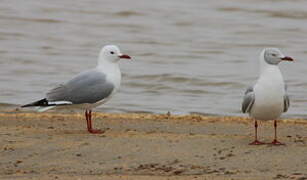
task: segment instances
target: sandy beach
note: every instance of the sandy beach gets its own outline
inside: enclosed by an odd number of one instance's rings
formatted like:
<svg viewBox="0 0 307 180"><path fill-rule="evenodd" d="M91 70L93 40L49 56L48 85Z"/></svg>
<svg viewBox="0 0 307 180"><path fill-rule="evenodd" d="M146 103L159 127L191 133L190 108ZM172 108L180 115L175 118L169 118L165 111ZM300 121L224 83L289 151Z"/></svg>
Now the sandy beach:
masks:
<svg viewBox="0 0 307 180"><path fill-rule="evenodd" d="M289 119L281 120L279 124L279 133L280 141L284 142L287 146L273 146L269 145L255 146L247 145L253 138L253 124L250 119L239 117L211 117L196 115L181 116L177 115L161 115L133 113L125 114L116 114L94 113L94 120L95 127L105 129L106 133L98 135L89 134L85 129L85 121L82 113L36 113L14 112L2 112L0 116L0 179L102 179L107 180L112 179L143 180L209 179L307 179L307 122L302 119ZM271 141L273 137L273 127L272 122L260 122L260 139L267 142Z"/></svg>

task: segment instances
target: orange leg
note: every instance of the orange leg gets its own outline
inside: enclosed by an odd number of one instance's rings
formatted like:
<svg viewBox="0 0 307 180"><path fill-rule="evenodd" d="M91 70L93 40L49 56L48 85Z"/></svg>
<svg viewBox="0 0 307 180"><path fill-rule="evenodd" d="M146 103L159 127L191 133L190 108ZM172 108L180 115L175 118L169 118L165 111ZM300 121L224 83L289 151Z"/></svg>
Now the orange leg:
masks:
<svg viewBox="0 0 307 180"><path fill-rule="evenodd" d="M85 113L87 124L87 128L89 133L95 134L99 134L104 133L104 131L97 129L93 129L92 126L92 111L90 110L86 110Z"/></svg>
<svg viewBox="0 0 307 180"><path fill-rule="evenodd" d="M87 127L89 130L90 125L89 124L88 115L88 111L86 109L85 114L85 115L87 123Z"/></svg>
<svg viewBox="0 0 307 180"><path fill-rule="evenodd" d="M257 120L255 120L255 126L254 124L255 128L255 140L252 142L248 144L251 145L261 145L265 144L265 143L258 141L258 136L257 132L258 126Z"/></svg>
<svg viewBox="0 0 307 180"><path fill-rule="evenodd" d="M277 122L278 121L274 120L274 140L269 144L276 145L285 145L285 144L278 141L277 138Z"/></svg>

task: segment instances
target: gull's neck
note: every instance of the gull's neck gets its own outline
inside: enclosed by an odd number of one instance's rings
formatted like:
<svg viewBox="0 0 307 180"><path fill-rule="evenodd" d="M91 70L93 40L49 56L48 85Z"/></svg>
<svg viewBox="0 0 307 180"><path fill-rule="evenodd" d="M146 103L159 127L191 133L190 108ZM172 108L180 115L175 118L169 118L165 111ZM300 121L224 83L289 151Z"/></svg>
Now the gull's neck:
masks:
<svg viewBox="0 0 307 180"><path fill-rule="evenodd" d="M98 61L97 68L104 71L113 71L119 69L119 63L114 63L109 61L105 59L102 58L104 57L99 57Z"/></svg>
<svg viewBox="0 0 307 180"><path fill-rule="evenodd" d="M260 59L260 76L264 74L265 74L265 72L272 70L280 71L278 65L270 64L267 63L264 58L264 51L263 51L260 56L259 61Z"/></svg>
<svg viewBox="0 0 307 180"><path fill-rule="evenodd" d="M115 87L115 90L112 92L116 92L119 89L121 81L121 72L119 67L119 63L115 63L108 61L104 59L99 59L98 62L98 64L96 68L101 72L105 74L106 76L107 81L113 83Z"/></svg>
<svg viewBox="0 0 307 180"><path fill-rule="evenodd" d="M260 73L258 81L258 83L263 84L271 85L276 84L274 85L278 84L282 86L283 86L283 78L280 70L278 66L279 65L276 65L268 64L264 59L262 55L260 58Z"/></svg>

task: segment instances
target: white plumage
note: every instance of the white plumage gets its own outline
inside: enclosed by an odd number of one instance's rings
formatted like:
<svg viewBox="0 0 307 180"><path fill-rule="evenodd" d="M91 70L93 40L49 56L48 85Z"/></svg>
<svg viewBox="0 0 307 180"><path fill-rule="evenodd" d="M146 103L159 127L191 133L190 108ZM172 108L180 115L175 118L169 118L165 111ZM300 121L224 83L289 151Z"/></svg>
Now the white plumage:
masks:
<svg viewBox="0 0 307 180"><path fill-rule="evenodd" d="M275 134L275 138L272 144L283 144L278 142L276 138L276 132L277 124L276 119L278 119L282 113L287 111L289 107L289 98L286 91L286 86L284 82L283 77L278 66L281 61L293 61L293 59L287 56L284 56L279 49L275 48L269 48L263 50L261 54L259 59L260 63L260 75L255 85L248 88L245 94L242 105L242 109L243 113L249 113L250 116L255 119L255 141L250 144L264 144L257 140L257 126L258 128L257 120L274 120Z"/></svg>

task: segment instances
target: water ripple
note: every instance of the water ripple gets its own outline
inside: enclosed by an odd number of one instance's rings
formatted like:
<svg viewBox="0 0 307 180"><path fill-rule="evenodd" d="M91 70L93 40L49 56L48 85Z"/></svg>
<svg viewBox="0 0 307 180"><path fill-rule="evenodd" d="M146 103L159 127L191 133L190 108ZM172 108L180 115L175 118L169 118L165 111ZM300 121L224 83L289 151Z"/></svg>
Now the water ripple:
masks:
<svg viewBox="0 0 307 180"><path fill-rule="evenodd" d="M137 16L144 16L145 14L139 12L133 11L121 11L119 12L113 13L113 15L122 17Z"/></svg>
<svg viewBox="0 0 307 180"><path fill-rule="evenodd" d="M220 11L233 12L243 12L261 14L266 14L267 16L279 18L299 19L307 19L307 13L306 11L302 11L284 10L272 10L254 9L249 9L234 7L222 7L216 9Z"/></svg>

